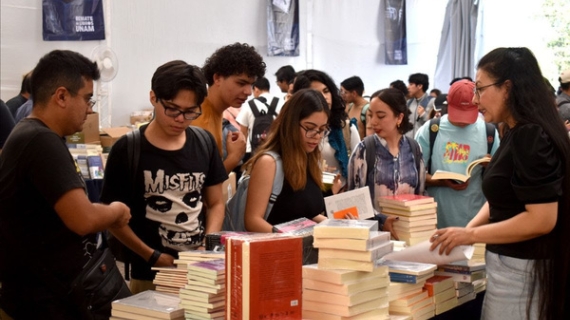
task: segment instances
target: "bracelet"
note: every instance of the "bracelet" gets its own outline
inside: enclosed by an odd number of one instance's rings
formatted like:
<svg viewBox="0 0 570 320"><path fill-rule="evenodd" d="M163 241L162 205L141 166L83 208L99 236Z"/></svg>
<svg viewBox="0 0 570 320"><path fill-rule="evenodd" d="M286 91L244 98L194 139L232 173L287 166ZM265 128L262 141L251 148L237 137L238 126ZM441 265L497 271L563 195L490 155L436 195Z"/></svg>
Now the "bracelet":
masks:
<svg viewBox="0 0 570 320"><path fill-rule="evenodd" d="M162 253L160 251L156 250L155 249L151 256L147 261L151 266L154 266L158 260L160 256Z"/></svg>

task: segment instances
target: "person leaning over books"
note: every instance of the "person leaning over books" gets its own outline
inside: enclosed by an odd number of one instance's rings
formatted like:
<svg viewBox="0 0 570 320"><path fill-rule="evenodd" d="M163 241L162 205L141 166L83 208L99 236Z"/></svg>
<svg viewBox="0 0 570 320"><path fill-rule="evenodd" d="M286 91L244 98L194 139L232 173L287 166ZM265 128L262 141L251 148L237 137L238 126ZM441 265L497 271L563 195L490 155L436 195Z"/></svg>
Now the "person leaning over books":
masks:
<svg viewBox="0 0 570 320"><path fill-rule="evenodd" d="M563 123L558 115L552 94L544 83L538 63L532 52L526 48L498 48L485 55L478 63L473 101L484 116L486 122L505 122L509 127L499 147L486 168L482 186L487 202L465 228L452 227L438 230L432 237L431 250L438 250L440 254L448 253L456 246L477 243L486 243L487 288L482 311L482 319L541 319L549 320L570 318L570 215L570 141Z"/></svg>
<svg viewBox="0 0 570 320"><path fill-rule="evenodd" d="M322 192L322 172L319 166L320 156L319 146L323 137L329 133L328 119L329 109L326 101L320 92L310 89L304 89L295 93L285 104L278 116L272 124L269 135L252 158L244 164L245 171L250 177L244 216L246 230L256 232L272 232L274 225L304 217L319 222L324 220L325 207ZM264 218L269 203L276 169L276 159L267 152L274 153L281 158L284 175L282 190L277 197L266 221Z"/></svg>
<svg viewBox="0 0 570 320"><path fill-rule="evenodd" d="M224 205L222 195L222 182L228 178L215 142L211 134L197 127L189 127L194 119L201 115L201 105L207 93L205 79L198 67L176 60L160 66L153 75L149 100L154 108L155 118L147 125L140 126L140 139L130 140L129 135L124 136L114 144L107 160L101 197L102 202L107 203L118 200L125 202L131 207L133 218L127 226L109 229L112 234L135 253L130 258L132 264L130 285L133 294L154 288L153 281L156 273L151 267L172 266L178 252L202 247L205 234L220 231L224 216ZM138 145L140 149L138 157L131 161L132 152ZM205 205L205 217L200 214Z"/></svg>
<svg viewBox="0 0 570 320"><path fill-rule="evenodd" d="M393 237L397 239L397 235L392 225L397 220L393 217L387 217L381 213L377 198L383 196L406 194L424 194L425 170L420 149L416 141L405 136L405 133L412 129L412 125L408 119L410 112L407 107L405 98L402 92L397 89L390 88L376 91L371 97L369 110L373 113L370 122L376 134L366 137L357 147L350 159L348 170L348 191L367 186L370 190L374 208L382 230L391 232Z"/></svg>
<svg viewBox="0 0 570 320"><path fill-rule="evenodd" d="M127 224L131 216L129 208L121 202L112 202L108 205L92 204L87 197L85 183L62 137L81 131L87 115L93 113L93 81L99 79L100 74L96 64L77 52L56 50L43 56L33 71L32 90L34 101L31 115L17 124L5 144L0 161L0 254L1 305L0 318L8 319L81 319L82 310L74 298L78 297L67 293L85 265L96 252L97 244L96 233L111 227L119 228Z"/></svg>

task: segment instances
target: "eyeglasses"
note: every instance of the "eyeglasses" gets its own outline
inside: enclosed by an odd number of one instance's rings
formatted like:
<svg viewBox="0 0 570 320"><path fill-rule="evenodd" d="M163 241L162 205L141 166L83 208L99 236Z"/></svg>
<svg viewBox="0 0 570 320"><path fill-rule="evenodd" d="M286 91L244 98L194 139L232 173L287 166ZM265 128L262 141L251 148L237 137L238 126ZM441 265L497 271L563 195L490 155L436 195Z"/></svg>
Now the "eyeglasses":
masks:
<svg viewBox="0 0 570 320"><path fill-rule="evenodd" d="M190 107L190 110L185 111L181 111L179 106L172 104L174 107L168 106L162 99L158 99L158 100L163 106L165 115L169 117L176 118L181 114L183 115L184 119L189 120L194 120L198 118L202 113L201 110L201 106L196 106Z"/></svg>
<svg viewBox="0 0 570 320"><path fill-rule="evenodd" d="M87 101L87 102L89 106L89 108L93 108L95 106L96 102L96 100L91 99Z"/></svg>
<svg viewBox="0 0 570 320"><path fill-rule="evenodd" d="M503 83L501 82L498 82L487 85L478 87L476 85L473 89L473 93L478 97L476 98L480 98L480 95L483 90L483 89L496 85Z"/></svg>
<svg viewBox="0 0 570 320"><path fill-rule="evenodd" d="M299 126L306 131L305 136L308 138L313 138L317 136L322 134L322 137L325 137L329 135L330 131L329 129L320 130L312 129L308 129L306 128L302 125Z"/></svg>

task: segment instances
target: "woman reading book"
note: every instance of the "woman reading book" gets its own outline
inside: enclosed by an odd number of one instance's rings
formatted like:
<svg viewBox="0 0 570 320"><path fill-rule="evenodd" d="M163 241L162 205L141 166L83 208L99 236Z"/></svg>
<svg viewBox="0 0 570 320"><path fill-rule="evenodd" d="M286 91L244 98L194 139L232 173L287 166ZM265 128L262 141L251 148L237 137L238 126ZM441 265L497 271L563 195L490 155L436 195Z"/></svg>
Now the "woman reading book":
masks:
<svg viewBox="0 0 570 320"><path fill-rule="evenodd" d="M268 138L251 159L244 165L245 173L250 175L248 191L244 217L246 230L256 232L272 232L274 225L304 217L319 222L327 218L323 215L325 208L322 192L322 172L319 164L321 157L319 146L323 137L327 136L329 132L328 120L329 114L329 106L321 93L310 89L304 89L297 92L286 102L279 115L272 124ZM266 209L269 203L277 165L274 157L268 153L276 154L281 158L284 176L283 187L276 199L267 220L265 218Z"/></svg>
<svg viewBox="0 0 570 320"><path fill-rule="evenodd" d="M440 254L449 253L455 246L486 242L487 289L482 312L482 319L570 319L570 246L566 245L570 242L570 142L565 128L558 114L552 94L544 83L538 63L531 51L526 48L498 48L485 55L478 63L473 101L484 116L486 122L504 122L509 126L500 145L487 167L482 186L487 202L465 228L447 228L438 230L433 236L431 250L439 250Z"/></svg>
<svg viewBox="0 0 570 320"><path fill-rule="evenodd" d="M413 128L409 120L409 112L403 93L397 89L390 88L375 92L371 97L369 109L372 115L370 122L375 134L364 139L357 147L350 159L348 173L348 190L369 186L374 208L378 213L378 218L383 230L391 232L394 238L398 238L392 227L395 217L387 217L381 214L377 199L381 196L404 194L422 194L424 190L425 170L417 142L403 135Z"/></svg>

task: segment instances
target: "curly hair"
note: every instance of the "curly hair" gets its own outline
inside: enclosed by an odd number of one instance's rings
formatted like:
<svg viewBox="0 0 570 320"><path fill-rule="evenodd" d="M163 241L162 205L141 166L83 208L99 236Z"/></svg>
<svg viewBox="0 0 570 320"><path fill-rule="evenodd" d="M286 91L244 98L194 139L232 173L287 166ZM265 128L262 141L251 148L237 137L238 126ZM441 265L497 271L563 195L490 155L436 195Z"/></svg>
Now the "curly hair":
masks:
<svg viewBox="0 0 570 320"><path fill-rule="evenodd" d="M346 124L348 117L345 109L345 105L339 93L339 90L331 77L325 73L319 70L309 69L310 70L305 70L298 73L294 83L293 92L294 93L302 89L310 88L311 82L317 81L325 85L330 91L332 99L332 103L330 107L330 115L328 123L331 128L343 128Z"/></svg>
<svg viewBox="0 0 570 320"><path fill-rule="evenodd" d="M228 77L234 75L245 74L249 77L261 78L265 75L266 67L262 57L256 52L254 47L244 43L236 43L219 48L210 57L206 59L204 66L202 67L202 71L210 87L214 82L214 73L224 77Z"/></svg>

